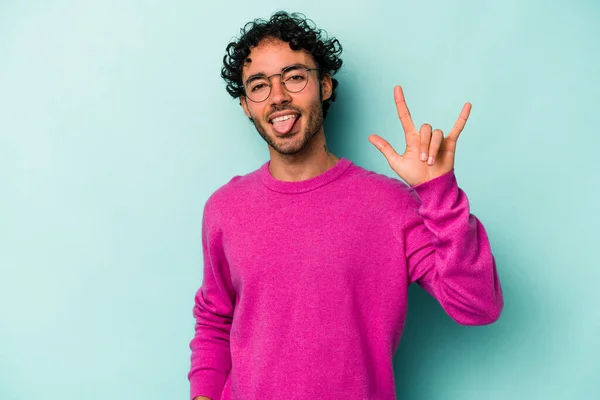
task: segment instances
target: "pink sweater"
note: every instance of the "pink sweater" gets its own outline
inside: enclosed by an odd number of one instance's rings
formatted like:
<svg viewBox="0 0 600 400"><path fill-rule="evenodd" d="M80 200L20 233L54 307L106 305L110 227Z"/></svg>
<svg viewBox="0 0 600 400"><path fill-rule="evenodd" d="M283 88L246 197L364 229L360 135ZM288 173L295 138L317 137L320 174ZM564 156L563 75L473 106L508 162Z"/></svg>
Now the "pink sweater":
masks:
<svg viewBox="0 0 600 400"><path fill-rule="evenodd" d="M333 168L314 178L298 182L278 181L270 175L267 162L259 169L244 176L237 176L209 197L204 209L203 228L204 273L202 285L195 297L195 336L191 342L191 398L201 395L217 400L241 400L350 399L387 400L396 399L392 359L399 343L407 312L407 289L415 281L437 299L443 308L456 322L466 325L483 325L497 321L503 307L503 297L490 245L483 226L470 212L466 194L457 186L454 171L411 189L400 180L369 171L342 157Z"/></svg>

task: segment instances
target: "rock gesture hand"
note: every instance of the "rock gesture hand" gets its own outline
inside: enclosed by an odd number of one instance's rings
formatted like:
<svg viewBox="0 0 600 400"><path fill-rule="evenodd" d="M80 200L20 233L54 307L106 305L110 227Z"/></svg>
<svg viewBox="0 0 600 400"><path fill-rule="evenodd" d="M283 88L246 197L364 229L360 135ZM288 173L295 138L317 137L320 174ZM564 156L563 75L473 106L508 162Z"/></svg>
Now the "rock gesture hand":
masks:
<svg viewBox="0 0 600 400"><path fill-rule="evenodd" d="M394 91L394 97L399 117L405 134L406 148L403 154L399 155L386 140L374 134L369 136L369 141L378 148L385 157L393 170L409 185L415 186L434 179L451 171L454 167L454 163L457 140L465 125L470 114L471 104L466 102L457 120L447 137L443 137L443 132L438 129L433 130L430 124L422 124L420 131L416 130L406 103L401 86L395 86Z"/></svg>

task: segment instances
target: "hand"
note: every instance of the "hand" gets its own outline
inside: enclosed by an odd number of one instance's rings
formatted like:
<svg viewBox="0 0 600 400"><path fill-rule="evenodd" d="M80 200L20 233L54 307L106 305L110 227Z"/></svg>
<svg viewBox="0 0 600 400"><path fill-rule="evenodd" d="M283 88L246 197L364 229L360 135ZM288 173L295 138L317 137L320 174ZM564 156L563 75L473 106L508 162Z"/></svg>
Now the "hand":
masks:
<svg viewBox="0 0 600 400"><path fill-rule="evenodd" d="M404 153L400 156L386 140L374 134L369 136L369 141L378 148L385 157L391 167L407 184L414 186L428 181L450 172L454 167L456 143L466 123L470 113L471 107L470 102L465 104L454 126L445 139L442 132L439 128L432 131L431 125L427 124L422 125L420 131L416 130L410 115L401 87L397 85L394 89L394 97L399 117L405 134L406 148Z"/></svg>

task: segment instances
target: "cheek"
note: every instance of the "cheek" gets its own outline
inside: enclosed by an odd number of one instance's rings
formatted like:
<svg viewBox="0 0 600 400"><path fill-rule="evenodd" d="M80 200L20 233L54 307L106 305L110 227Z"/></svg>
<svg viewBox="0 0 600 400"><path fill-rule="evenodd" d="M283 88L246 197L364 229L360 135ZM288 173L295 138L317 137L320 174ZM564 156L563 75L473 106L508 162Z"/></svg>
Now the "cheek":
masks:
<svg viewBox="0 0 600 400"><path fill-rule="evenodd" d="M247 103L247 110L250 115L248 116L253 119L259 118L263 118L262 117L263 110L261 106L256 104L251 103Z"/></svg>
<svg viewBox="0 0 600 400"><path fill-rule="evenodd" d="M311 100L316 103L317 102L321 102L323 98L323 90L324 90L318 82L314 82L312 86L311 87Z"/></svg>

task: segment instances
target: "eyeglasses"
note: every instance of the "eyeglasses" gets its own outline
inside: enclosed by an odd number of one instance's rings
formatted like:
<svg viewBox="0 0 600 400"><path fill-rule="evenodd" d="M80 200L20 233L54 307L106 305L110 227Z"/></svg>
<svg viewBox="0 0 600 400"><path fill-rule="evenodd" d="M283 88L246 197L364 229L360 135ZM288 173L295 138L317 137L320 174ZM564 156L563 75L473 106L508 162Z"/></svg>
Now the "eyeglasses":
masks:
<svg viewBox="0 0 600 400"><path fill-rule="evenodd" d="M291 65L281 70L281 73L268 76L260 75L251 76L244 84L245 93L246 97L252 101L257 103L265 101L270 95L272 87L271 78L279 75L283 86L288 92L295 93L302 91L307 86L308 80L308 72L318 70L318 68L310 68L300 65Z"/></svg>

